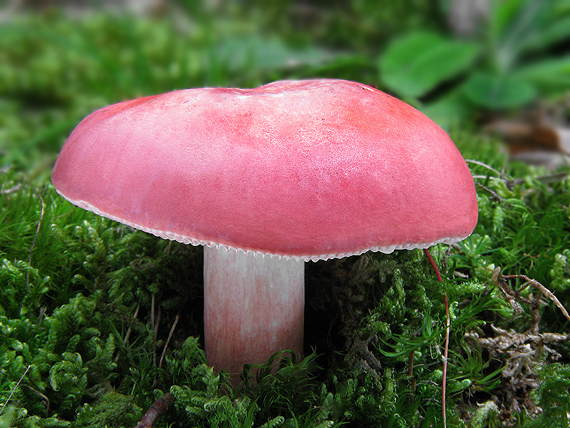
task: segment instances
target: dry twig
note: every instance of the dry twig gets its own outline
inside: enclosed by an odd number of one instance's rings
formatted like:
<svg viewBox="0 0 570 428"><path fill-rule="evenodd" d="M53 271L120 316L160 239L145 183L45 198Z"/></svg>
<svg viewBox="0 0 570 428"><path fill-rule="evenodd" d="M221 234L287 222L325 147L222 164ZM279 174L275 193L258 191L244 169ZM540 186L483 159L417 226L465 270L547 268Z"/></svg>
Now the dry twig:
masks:
<svg viewBox="0 0 570 428"><path fill-rule="evenodd" d="M163 359L165 355L168 345L171 339L177 324L179 320L179 314L177 314L173 323L166 341L163 347L163 350L160 358L158 367L161 368L162 366Z"/></svg>
<svg viewBox="0 0 570 428"><path fill-rule="evenodd" d="M0 409L0 411L4 410L10 400L16 389L20 384L27 373L31 367L31 365L28 365L28 366L16 384L12 389L8 397Z"/></svg>
<svg viewBox="0 0 570 428"><path fill-rule="evenodd" d="M551 300L560 310L566 318L570 321L570 316L565 308L552 292L539 282L524 275L501 275L499 269L497 269L493 276L494 281L504 294L506 299L512 306L516 313L520 313L522 309L517 301L521 301L530 305L533 310L533 322L534 330L538 332L538 321L539 319L538 308L542 303L539 299L534 299L532 295L528 298L521 295L522 291L531 286L539 290L543 295ZM526 281L519 289L513 290L509 285L507 281L511 279L521 279Z"/></svg>
<svg viewBox="0 0 570 428"><path fill-rule="evenodd" d="M10 194L20 190L22 188L22 184L18 184L10 188L4 189L0 189L0 194L6 195L4 194Z"/></svg>
<svg viewBox="0 0 570 428"><path fill-rule="evenodd" d="M543 295L547 297L554 302L566 318L570 321L570 316L565 308L552 292L545 287L539 282L524 275L505 275L501 278L508 279L522 279L527 282L516 292L519 293L525 289L529 286L533 286L541 291Z"/></svg>
<svg viewBox="0 0 570 428"><path fill-rule="evenodd" d="M167 393L160 398L151 405L149 409L134 428L152 428L152 425L158 417L167 412L172 406L174 402L174 398L172 394Z"/></svg>

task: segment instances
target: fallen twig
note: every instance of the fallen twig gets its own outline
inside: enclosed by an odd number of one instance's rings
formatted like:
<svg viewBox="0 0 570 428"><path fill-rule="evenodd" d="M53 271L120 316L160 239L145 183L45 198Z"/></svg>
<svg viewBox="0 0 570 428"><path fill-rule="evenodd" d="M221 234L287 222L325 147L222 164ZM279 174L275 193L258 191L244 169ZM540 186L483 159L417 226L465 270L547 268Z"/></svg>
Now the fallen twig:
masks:
<svg viewBox="0 0 570 428"><path fill-rule="evenodd" d="M531 285L541 291L542 294L554 302L566 318L570 321L570 316L568 312L554 294L539 282L524 275L519 274L515 275L497 275L496 283L503 292L509 301L518 298L526 303L530 303L529 301L521 296L519 293ZM513 291L508 285L506 281L510 279L521 279L527 282L519 289Z"/></svg>
<svg viewBox="0 0 570 428"><path fill-rule="evenodd" d="M4 189L0 189L0 194L10 194L20 190L22 188L22 184L18 184L10 188Z"/></svg>
<svg viewBox="0 0 570 428"><path fill-rule="evenodd" d="M177 324L179 320L179 314L177 314L173 323L166 341L164 345L162 353L160 358L158 367L161 368L162 366L163 359L165 355L168 345L171 339Z"/></svg>
<svg viewBox="0 0 570 428"><path fill-rule="evenodd" d="M158 417L167 412L172 406L174 402L174 398L172 394L167 393L152 404L149 409L134 428L152 428L152 425Z"/></svg>
<svg viewBox="0 0 570 428"><path fill-rule="evenodd" d="M28 366L16 384L12 389L8 397L0 409L1 412L6 406L10 400L16 389L19 385L31 367L31 365L28 365Z"/></svg>

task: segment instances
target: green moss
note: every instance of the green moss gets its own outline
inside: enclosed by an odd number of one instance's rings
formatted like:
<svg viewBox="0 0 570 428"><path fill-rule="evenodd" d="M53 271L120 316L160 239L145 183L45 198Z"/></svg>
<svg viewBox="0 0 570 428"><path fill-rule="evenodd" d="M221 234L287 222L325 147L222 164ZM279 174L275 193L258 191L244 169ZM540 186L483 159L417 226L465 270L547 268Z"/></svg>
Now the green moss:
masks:
<svg viewBox="0 0 570 428"><path fill-rule="evenodd" d="M565 307L570 308L570 186L562 168L558 176L542 169L509 162L501 145L466 130L451 133L463 155L478 161L469 165L476 178L480 221L473 235L453 247L437 246L431 250L445 278L440 284L421 251L375 254L307 265L307 324L308 357L300 361L284 357L245 373L241 390L230 387L226 375L213 373L202 350L202 250L158 239L74 207L58 196L49 182L50 167L67 134L78 121L93 109L122 99L184 87L211 85L253 86L269 80L307 76L348 77L374 84L375 66L363 58L336 55L323 48L306 49L307 34L288 34L295 43L258 35L253 26L227 14L218 22L199 8L204 23L184 32L167 20L95 15L86 20L70 21L56 15L19 18L0 28L0 140L4 142L0 155L0 221L0 427L133 427L152 403L168 391L176 398L174 407L152 426L243 427L313 427L348 426L425 427L442 425L441 387L446 324L444 292L449 300L451 324L447 379L447 426L567 426L570 346L561 342L548 344L553 352L537 352L532 364L538 389L529 384L518 389L502 374L511 348L494 356L477 339L496 339L496 328L522 335L539 319L539 331L564 334L570 325L550 299L537 300L538 290L528 288L508 301L497 285L497 274L524 274L550 288ZM377 33L367 30L341 43L342 32L320 38L348 47ZM401 5L375 12L385 19L401 13ZM332 16L318 28L334 28L347 17ZM426 20L408 11L406 22ZM297 67L287 67L287 58L300 60ZM508 282L515 292L523 285L521 281ZM354 12L372 10L365 1ZM166 340L175 320L179 320L170 341Z"/></svg>

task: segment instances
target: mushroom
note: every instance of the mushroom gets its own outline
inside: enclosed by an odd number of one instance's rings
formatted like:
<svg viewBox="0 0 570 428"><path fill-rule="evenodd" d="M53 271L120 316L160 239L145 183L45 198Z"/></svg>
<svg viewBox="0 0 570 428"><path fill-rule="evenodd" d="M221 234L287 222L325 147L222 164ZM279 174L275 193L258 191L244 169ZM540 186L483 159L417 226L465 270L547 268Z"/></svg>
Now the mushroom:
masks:
<svg viewBox="0 0 570 428"><path fill-rule="evenodd" d="M78 125L64 145L53 170L53 183L58 193L77 206L161 237L195 245L204 245L205 344L208 361L217 370L238 373L245 363L261 363L277 351L286 349L303 354L304 262L356 255L369 251L391 252L398 249L426 248L439 243L451 244L469 236L477 223L477 205L474 183L464 159L446 133L418 110L372 87L351 81L323 79L275 82L253 89L215 88L186 89L119 103L93 112Z"/></svg>

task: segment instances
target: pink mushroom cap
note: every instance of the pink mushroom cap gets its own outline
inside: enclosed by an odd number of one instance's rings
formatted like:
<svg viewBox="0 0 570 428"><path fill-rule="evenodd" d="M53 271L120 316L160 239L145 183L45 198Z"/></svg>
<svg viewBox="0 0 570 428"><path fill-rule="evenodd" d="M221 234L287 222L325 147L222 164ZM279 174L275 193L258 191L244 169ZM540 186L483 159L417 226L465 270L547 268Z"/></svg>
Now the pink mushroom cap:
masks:
<svg viewBox="0 0 570 428"><path fill-rule="evenodd" d="M98 110L83 120L70 135L57 160L52 179L57 192L76 205L158 236L196 245L222 246L260 253L313 260L359 254L369 250L389 253L396 249L426 248L438 243L453 243L469 236L477 222L477 204L474 183L465 161L446 133L426 116L403 102L369 86L349 81L325 80L280 81L252 89L205 88L181 90L119 103Z"/></svg>
<svg viewBox="0 0 570 428"><path fill-rule="evenodd" d="M469 236L477 222L477 202L473 178L459 151L441 128L414 108L378 90L362 84L340 80L279 81L253 89L210 88L181 90L124 102L102 108L84 119L70 135L55 164L52 181L59 194L78 206L161 237L195 245L207 245L204 260L205 302L205 344L209 363L217 369L237 374L245 363L262 363L276 351L287 349L303 354L304 261L349 256L372 250L389 253L396 249L426 248L438 243L453 243Z"/></svg>

